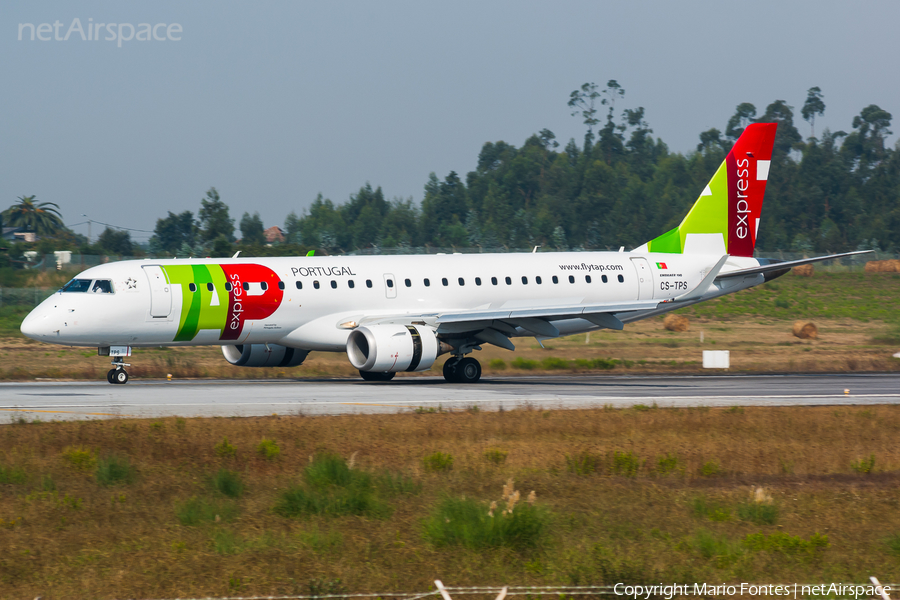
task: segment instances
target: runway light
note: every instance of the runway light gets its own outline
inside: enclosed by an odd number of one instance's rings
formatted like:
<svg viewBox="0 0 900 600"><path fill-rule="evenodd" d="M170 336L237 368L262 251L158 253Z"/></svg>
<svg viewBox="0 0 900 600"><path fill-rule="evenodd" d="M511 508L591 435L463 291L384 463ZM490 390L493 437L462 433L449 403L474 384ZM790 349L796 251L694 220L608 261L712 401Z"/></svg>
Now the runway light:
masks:
<svg viewBox="0 0 900 600"><path fill-rule="evenodd" d="M845 395L849 394L849 389L844 389L844 393Z"/></svg>
<svg viewBox="0 0 900 600"><path fill-rule="evenodd" d="M170 373L168 374L167 375L167 380L170 381L172 380L172 374Z"/></svg>

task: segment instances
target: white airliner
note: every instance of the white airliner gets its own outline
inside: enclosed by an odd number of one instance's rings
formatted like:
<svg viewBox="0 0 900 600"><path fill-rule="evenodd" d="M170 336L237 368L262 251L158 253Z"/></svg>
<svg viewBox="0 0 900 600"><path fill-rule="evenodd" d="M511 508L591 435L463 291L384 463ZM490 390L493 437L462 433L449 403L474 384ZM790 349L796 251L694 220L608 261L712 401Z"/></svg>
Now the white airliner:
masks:
<svg viewBox="0 0 900 600"><path fill-rule="evenodd" d="M787 272L792 266L858 253L848 253L774 264L753 256L776 124L752 124L745 130L680 226L632 251L604 252L441 255L144 260L110 263L87 269L34 309L21 324L21 333L35 340L65 345L98 347L99 354L113 357L108 382L127 383L126 360L134 347L221 345L226 360L236 366L283 367L300 365L310 351L344 352L366 381L388 381L398 372L428 370L440 354L451 353L442 370L447 381L472 384L482 376L479 362L467 355L488 343L514 351L513 337L533 336L541 340L604 328L623 329L622 325L757 285Z"/></svg>

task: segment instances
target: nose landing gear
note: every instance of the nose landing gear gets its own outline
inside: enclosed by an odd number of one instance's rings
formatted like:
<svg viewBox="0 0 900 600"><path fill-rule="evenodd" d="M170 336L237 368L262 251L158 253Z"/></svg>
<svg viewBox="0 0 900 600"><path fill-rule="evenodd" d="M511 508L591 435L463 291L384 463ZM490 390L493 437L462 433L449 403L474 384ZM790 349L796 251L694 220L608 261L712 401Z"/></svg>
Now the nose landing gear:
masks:
<svg viewBox="0 0 900 600"><path fill-rule="evenodd" d="M111 364L115 367L107 372L107 379L110 384L124 384L128 382L129 376L123 367L132 365L128 363L124 363L124 358L120 356L115 356Z"/></svg>

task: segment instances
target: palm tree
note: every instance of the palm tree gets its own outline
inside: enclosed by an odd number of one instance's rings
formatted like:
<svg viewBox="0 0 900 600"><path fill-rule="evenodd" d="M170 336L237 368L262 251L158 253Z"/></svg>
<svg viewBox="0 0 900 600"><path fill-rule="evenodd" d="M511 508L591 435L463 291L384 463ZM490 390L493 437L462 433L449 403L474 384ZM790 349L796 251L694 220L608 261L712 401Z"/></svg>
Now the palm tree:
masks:
<svg viewBox="0 0 900 600"><path fill-rule="evenodd" d="M19 203L12 206L2 213L3 222L8 226L17 227L23 227L26 231L30 231L42 236L52 235L60 229L64 227L60 213L58 212L59 206L51 202L34 203L35 195L19 197Z"/></svg>

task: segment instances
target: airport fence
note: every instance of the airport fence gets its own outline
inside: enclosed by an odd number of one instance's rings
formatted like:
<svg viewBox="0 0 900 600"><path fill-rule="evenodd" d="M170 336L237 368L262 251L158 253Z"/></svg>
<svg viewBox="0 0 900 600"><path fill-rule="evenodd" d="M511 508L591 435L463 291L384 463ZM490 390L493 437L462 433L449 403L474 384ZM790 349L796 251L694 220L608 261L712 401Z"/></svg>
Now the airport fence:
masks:
<svg viewBox="0 0 900 600"><path fill-rule="evenodd" d="M57 288L39 287L20 288L0 287L0 307L24 307L33 308L57 291Z"/></svg>

